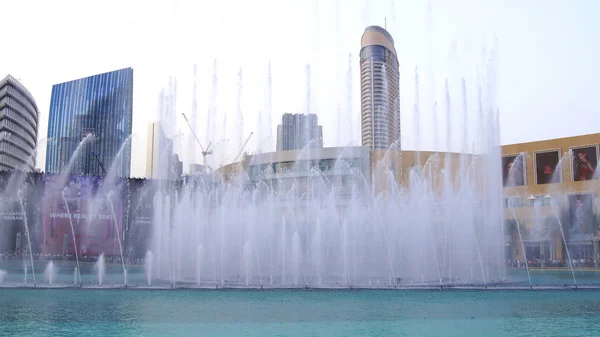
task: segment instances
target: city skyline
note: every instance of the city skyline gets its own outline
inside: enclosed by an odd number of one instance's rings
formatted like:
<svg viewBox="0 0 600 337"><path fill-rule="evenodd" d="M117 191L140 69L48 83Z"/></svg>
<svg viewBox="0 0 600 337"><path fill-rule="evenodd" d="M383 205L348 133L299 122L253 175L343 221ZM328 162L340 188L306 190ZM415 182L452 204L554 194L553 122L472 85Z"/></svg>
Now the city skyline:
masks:
<svg viewBox="0 0 600 337"><path fill-rule="evenodd" d="M9 54L0 67L0 74L11 73L31 90L40 108L40 131L45 135L51 84L127 66L137 68L135 96L134 144L145 144L147 123L157 117L157 97L168 75L178 76L180 92L178 102L182 110L189 111L192 65L198 63L198 116L196 128L202 140L212 138L221 148L213 160L217 163L240 147L233 138L226 144L223 131L207 132L206 112L210 102L213 68L217 68L217 106L219 111L228 111L226 120L214 121L219 130L232 130L222 125L235 121L237 82L241 67L243 75L242 109L244 121L241 140L251 131L257 133L247 148L255 152L261 143L274 145L276 122L281 113L304 111L306 92L306 63L311 64L312 105L316 107L324 129L324 146L359 144L358 42L363 29L371 24L386 25L396 41L401 69L401 97L403 148L429 149L439 147L446 135L432 130L435 123L441 129L445 122L442 112L445 78L449 78L454 107L459 108L459 78L466 75L470 91L475 84L472 64L481 63L482 50L495 50L492 61L496 75L497 105L500 109L501 142L505 144L596 132L594 117L597 110L592 89L600 67L593 61L599 50L586 42L598 30L592 20L600 10L594 2L583 2L570 6L557 2L523 5L515 1L480 3L465 0L448 3L433 1L428 3L381 3L349 2L342 7L332 3L294 3L289 6L259 0L257 4L240 3L243 15L227 13L223 4L200 5L184 1L177 4L152 4L142 13L130 3L115 11L116 2L98 9L98 18L85 21L79 13L90 12L89 4L63 3L69 10L60 10L61 3L49 5L42 2L6 3L4 8L15 14L6 19L15 26L26 15L42 24L52 18L47 30L40 32L26 27L19 36L8 36L9 42L22 47L24 58ZM177 116L177 129L184 131L177 146L186 164L202 161L198 150L189 148L190 135ZM421 118L416 126L413 109L416 66L420 74ZM195 34L211 26L224 28L200 45L187 44ZM271 60L273 102L270 114L265 113L265 92L269 59ZM49 38L58 30L74 24L81 28L72 40L59 41ZM132 176L143 176L145 155L136 153L132 161ZM281 44L270 44L264 36L270 26L280 27L274 36ZM121 53L107 53L108 49L99 51L91 41L99 41L119 49ZM60 51L39 57L32 47ZM432 96L438 102L437 121L433 122ZM227 23L236 21L249 29L240 32ZM577 111L577 119L563 118L564 111ZM44 151L39 151L38 168L44 163ZM237 56L232 50L258 51ZM258 127L259 111L263 112L264 125ZM460 132L453 129L454 148ZM262 7L264 16L252 15ZM477 102L472 98L468 106L475 107ZM327 91L328 99L317 96ZM353 87L349 99L346 87ZM428 85L434 77L435 89ZM340 84L332 86L328 78ZM117 23L103 26L103 21ZM340 135L338 130L352 130ZM453 117L453 123L462 123ZM562 127L555 126L558 119Z"/></svg>

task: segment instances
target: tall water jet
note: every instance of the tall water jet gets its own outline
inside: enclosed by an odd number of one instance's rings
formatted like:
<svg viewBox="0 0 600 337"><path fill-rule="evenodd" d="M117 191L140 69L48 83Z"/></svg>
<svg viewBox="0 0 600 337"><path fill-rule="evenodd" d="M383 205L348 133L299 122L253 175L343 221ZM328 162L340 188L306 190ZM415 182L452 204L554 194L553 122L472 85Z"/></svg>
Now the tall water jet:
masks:
<svg viewBox="0 0 600 337"><path fill-rule="evenodd" d="M73 166L81 151L86 144L94 139L93 134L89 133L79 144L73 153L73 154L66 167L61 172L62 176L59 182L58 186L64 186L67 182L69 178L69 175Z"/></svg>
<svg viewBox="0 0 600 337"><path fill-rule="evenodd" d="M123 251L121 237L120 230L119 226L117 222L118 218L117 217L112 199L112 197L114 194L113 190L107 195L107 199L110 205L111 210L113 217L112 221L114 225L115 230L117 234L117 236L119 247L120 256L123 270L124 284L126 287L127 285L127 272L123 255Z"/></svg>
<svg viewBox="0 0 600 337"><path fill-rule="evenodd" d="M66 187L64 188L62 192L62 197L67 212L73 240L74 249L76 260L76 276L75 283L77 283L77 276L79 279L79 281L81 284L80 266L79 262L77 245L75 231L72 219L72 216L70 212L68 201L66 195Z"/></svg>
<svg viewBox="0 0 600 337"><path fill-rule="evenodd" d="M554 215L558 222L558 225L560 229L560 231L567 255L568 263L572 275L574 286L577 287L577 284L575 276L571 258L567 243L566 238L563 227L562 222L554 205L554 201L552 200L551 200L551 207Z"/></svg>
<svg viewBox="0 0 600 337"><path fill-rule="evenodd" d="M294 281L293 285L298 287L299 283L299 278L301 265L300 258L301 253L300 240L299 236L297 232L295 232L292 238L292 261Z"/></svg>
<svg viewBox="0 0 600 337"><path fill-rule="evenodd" d="M53 261L50 261L47 265L45 269L44 274L45 278L49 285L53 285L55 280L56 270Z"/></svg>
<svg viewBox="0 0 600 337"><path fill-rule="evenodd" d="M149 250L145 253L144 265L147 281L147 285L151 287L152 281L152 269L154 260L152 252Z"/></svg>
<svg viewBox="0 0 600 337"><path fill-rule="evenodd" d="M218 114L217 111L218 89L218 75L217 60L215 59L213 63L213 68L211 89L209 105L208 110L208 114L206 135L209 143L216 140L216 136L215 132L217 128L216 127L216 122Z"/></svg>
<svg viewBox="0 0 600 337"><path fill-rule="evenodd" d="M203 255L203 249L202 245L198 245L196 251L196 281L198 286L200 286L201 282L201 276L202 276L201 272Z"/></svg>
<svg viewBox="0 0 600 337"><path fill-rule="evenodd" d="M353 69L352 65L354 61L352 53L349 53L348 58L348 67L346 77L347 84L346 93L346 111L347 115L353 117L353 94L352 96L353 88ZM347 118L348 128L346 131L349 131L350 137L350 141L344 141L344 144L337 143L339 147L347 143L352 143L352 139L354 139L355 134L354 125L352 122L353 118ZM338 132L342 132L339 129Z"/></svg>
<svg viewBox="0 0 600 337"><path fill-rule="evenodd" d="M281 238L281 253L282 275L281 279L282 281L282 285L285 284L286 280L285 278L286 274L285 268L286 268L285 262L286 262L285 258L286 256L285 252L286 248L286 219L285 215L282 215Z"/></svg>
<svg viewBox="0 0 600 337"><path fill-rule="evenodd" d="M0 284L2 284L7 274L6 270L0 269Z"/></svg>
<svg viewBox="0 0 600 337"><path fill-rule="evenodd" d="M19 200L19 204L23 213L23 220L25 232L27 239L28 243L28 247L31 263L34 287L36 286L35 271L33 257L33 253L30 236L29 228L28 224L27 215L23 201L24 193L23 191L20 187L17 193L17 195Z"/></svg>
<svg viewBox="0 0 600 337"><path fill-rule="evenodd" d="M461 80L462 97L463 109L463 115L462 132L461 153L468 153L468 133L467 135L468 129L468 103L467 90L466 79L463 77Z"/></svg>
<svg viewBox="0 0 600 337"><path fill-rule="evenodd" d="M418 169L420 166L420 123L420 104L419 81L419 74L418 67L415 67L414 83L415 97L414 105L413 109L414 113L414 127L415 133L414 140L415 144L414 145L417 151L416 166Z"/></svg>
<svg viewBox="0 0 600 337"><path fill-rule="evenodd" d="M251 261L252 259L250 243L248 240L244 245L243 248L243 260L245 272L245 284L247 287L250 285L251 277L251 271L252 265Z"/></svg>
<svg viewBox="0 0 600 337"><path fill-rule="evenodd" d="M270 139L269 144L271 144L273 137L272 130L272 126L273 102L272 104L273 99L272 94L273 90L272 67L270 58L268 62L267 77L267 87L266 110L266 117L268 129L267 134L267 139ZM269 150L272 148L269 146Z"/></svg>
<svg viewBox="0 0 600 337"><path fill-rule="evenodd" d="M193 83L192 100L191 113L189 118L189 122L192 128L196 128L197 122L197 114L198 116L197 109L197 66L198 65L194 64L193 71ZM188 142L190 144L188 147L188 158L191 163L196 163L196 144L193 135L190 135Z"/></svg>
<svg viewBox="0 0 600 337"><path fill-rule="evenodd" d="M452 146L451 147L452 135L452 128L451 117L452 111L451 98L449 84L448 79L445 79L445 88L446 110L446 142L447 160L451 159L450 158L450 153ZM446 167L449 169L451 166L446 161Z"/></svg>
<svg viewBox="0 0 600 337"><path fill-rule="evenodd" d="M241 147L243 141L244 127L243 119L242 102L243 84L242 69L240 66L238 74L238 93L237 102L237 123L238 121L237 129L238 137L236 146Z"/></svg>
<svg viewBox="0 0 600 337"><path fill-rule="evenodd" d="M103 286L103 281L106 273L105 256L103 251L99 256L97 261L94 266L95 271L96 269L97 275L97 281L99 286Z"/></svg>
<svg viewBox="0 0 600 337"><path fill-rule="evenodd" d="M529 269L528 265L528 261L526 256L526 252L520 228L520 224L517 217L513 207L511 206L513 205L509 205L509 207L516 222L517 230L517 231L519 235L519 241L520 241L524 259L529 283L530 287L532 287L532 283Z"/></svg>

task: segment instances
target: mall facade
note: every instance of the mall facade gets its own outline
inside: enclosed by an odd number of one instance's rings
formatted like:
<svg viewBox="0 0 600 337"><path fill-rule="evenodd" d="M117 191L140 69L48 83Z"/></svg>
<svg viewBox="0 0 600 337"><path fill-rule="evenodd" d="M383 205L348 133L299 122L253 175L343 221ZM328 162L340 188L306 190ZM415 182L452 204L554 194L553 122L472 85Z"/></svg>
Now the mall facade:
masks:
<svg viewBox="0 0 600 337"><path fill-rule="evenodd" d="M569 265L567 259L569 254L573 267L597 267L600 256L600 247L598 241L600 202L599 196L600 186L598 167L600 133L508 145L502 146L502 163L504 191L505 238L506 258L516 264L524 263L526 257L530 267L564 267Z"/></svg>
<svg viewBox="0 0 600 337"><path fill-rule="evenodd" d="M598 266L600 247L598 236L600 221L600 184L598 168L600 133L594 134L501 146L501 166L503 191L505 259L509 266L524 264L526 255L530 267L568 267L567 248L573 265L577 267L591 267ZM410 171L420 167L423 174L430 175L431 187L434 191L444 192L444 177L442 170L450 173L451 185L456 188L461 165L478 165L477 155L455 153L440 153L423 151L373 150L365 146L361 146L273 152L247 156L240 162L224 166L214 176L214 180L245 184L249 188L263 187L281 192L288 198L292 189L298 194L294 198L322 198L327 196L315 194L316 174L323 176L328 188L320 189L330 194L332 185L336 187L336 196L342 205L344 199L370 192L378 194L410 187ZM476 179L488 179L482 175Z"/></svg>

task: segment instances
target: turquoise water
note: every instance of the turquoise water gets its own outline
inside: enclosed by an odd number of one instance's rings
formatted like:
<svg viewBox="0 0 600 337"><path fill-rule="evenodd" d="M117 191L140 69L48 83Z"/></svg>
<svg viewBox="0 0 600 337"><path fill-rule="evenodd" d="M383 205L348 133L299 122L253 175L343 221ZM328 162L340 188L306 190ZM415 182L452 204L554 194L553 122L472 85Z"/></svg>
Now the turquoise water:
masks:
<svg viewBox="0 0 600 337"><path fill-rule="evenodd" d="M397 291L388 290L332 291L276 290L263 291L235 290L150 290L32 289L0 289L0 336L267 336L600 336L600 292L584 290L544 291Z"/></svg>

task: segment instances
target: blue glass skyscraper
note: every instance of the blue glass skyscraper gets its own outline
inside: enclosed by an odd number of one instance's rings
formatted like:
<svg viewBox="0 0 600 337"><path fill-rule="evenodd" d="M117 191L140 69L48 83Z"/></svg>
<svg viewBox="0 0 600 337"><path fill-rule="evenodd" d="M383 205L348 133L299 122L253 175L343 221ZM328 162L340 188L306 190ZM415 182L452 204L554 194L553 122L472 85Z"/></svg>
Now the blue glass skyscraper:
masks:
<svg viewBox="0 0 600 337"><path fill-rule="evenodd" d="M54 85L52 89L48 130L48 138L45 168L46 172L55 174L63 172L71 160L79 144L87 137L89 138L80 149L72 164L70 173L85 175L102 175L109 170L115 160L116 169L119 176L126 177L130 176L131 148L131 143L128 139L132 131L133 68L126 68L72 81Z"/></svg>

